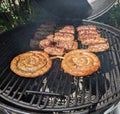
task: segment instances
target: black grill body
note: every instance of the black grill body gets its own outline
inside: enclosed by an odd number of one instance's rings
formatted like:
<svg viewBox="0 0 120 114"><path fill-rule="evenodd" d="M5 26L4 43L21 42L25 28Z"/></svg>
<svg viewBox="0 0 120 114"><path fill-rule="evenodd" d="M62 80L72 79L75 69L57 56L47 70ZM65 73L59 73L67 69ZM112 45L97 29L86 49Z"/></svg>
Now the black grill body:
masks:
<svg viewBox="0 0 120 114"><path fill-rule="evenodd" d="M43 22L39 23L33 23L19 27L13 30L4 33L0 35L0 48L1 52L0 59L0 98L0 106L10 111L21 113L27 113L60 112L73 113L77 112L81 112L88 113L107 109L111 104L119 101L120 97L120 44L120 31L110 26L100 23L92 21L84 20L82 23L78 21L73 22L75 27L79 25L95 25L101 33L102 37L107 38L110 45L109 50L101 53L96 53L100 59L101 63L101 67L99 71L90 76L82 78L83 77L74 77L64 73L60 66L61 64L61 60L57 59L53 61L53 65L51 69L48 73L44 75L34 79L30 79L22 78L14 74L10 69L10 61L17 55L24 52L31 50L30 45L30 39L33 37L36 30ZM58 21L56 22L62 25L65 25L70 22L66 23L62 21ZM85 48L80 43L78 48Z"/></svg>
<svg viewBox="0 0 120 114"><path fill-rule="evenodd" d="M40 7L47 11L49 13L60 19L65 19L67 18L72 19L70 18L74 19L78 18L79 19L85 19L92 20L97 18L98 17L99 17L105 13L113 6L116 1L116 0L88 0L65 0L67 1L61 0L52 0L51 2L48 0L43 0L45 1L39 0L35 0L36 4L36 6Z"/></svg>

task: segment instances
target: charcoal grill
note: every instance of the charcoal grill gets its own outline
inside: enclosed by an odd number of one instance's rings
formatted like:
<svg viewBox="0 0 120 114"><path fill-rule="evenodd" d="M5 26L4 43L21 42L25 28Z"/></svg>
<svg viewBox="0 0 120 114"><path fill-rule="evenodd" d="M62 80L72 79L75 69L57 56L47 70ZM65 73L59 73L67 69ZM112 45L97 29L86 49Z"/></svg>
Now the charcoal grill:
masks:
<svg viewBox="0 0 120 114"><path fill-rule="evenodd" d="M46 21L41 19L39 22L33 23L32 22L26 25L20 26L12 30L6 32L0 35L0 49L1 51L0 62L0 106L4 111L6 113L13 112L23 114L27 114L33 113L37 114L50 113L73 113L75 114L82 113L84 114L92 112L101 113L106 110L114 104L118 104L120 97L120 57L120 31L117 29L108 25L102 24L104 23L99 23L94 21L77 19L73 20L69 19L56 19L53 21L60 25L72 24L75 27L82 25L95 25L101 33L102 37L107 38L110 45L109 50L101 53L96 53L99 58L101 62L101 66L100 70L93 74L84 78L80 77L74 77L64 73L60 66L61 64L61 60L56 58L53 62L53 65L50 71L46 74L42 76L38 77L34 79L28 79L20 77L12 72L10 69L10 63L13 58L14 57L19 54L33 49L30 48L30 39L33 38L35 32L38 27ZM79 44L79 48L85 48L83 45ZM92 15L88 17L90 19ZM111 5L114 2L112 1ZM97 16L97 14L93 16Z"/></svg>
<svg viewBox="0 0 120 114"><path fill-rule="evenodd" d="M96 22L84 20L83 23L85 26L91 24L97 26L101 33L103 37L107 37L111 48L107 51L102 53L97 53L101 61L102 66L100 70L96 73L90 76L83 78L77 77L73 77L69 75L64 73L60 67L61 60L57 59L53 61L52 69L48 73L43 76L34 79L30 79L22 78L16 75L10 70L9 65L12 58L20 53L25 52L31 50L29 46L29 42L39 24L32 23L27 25L28 26L23 26L19 27L14 30L12 30L0 35L1 39L0 43L1 53L0 60L2 60L0 63L2 67L0 67L0 72L1 70L0 77L0 104L3 108L18 112L20 111L35 112L48 111L67 112L72 111L91 112L95 110L99 110L105 107L109 106L119 100L120 96L119 91L120 93L120 84L119 86L120 80L120 59L119 61L120 55L120 31L110 26ZM80 48L84 48L84 47L79 44Z"/></svg>

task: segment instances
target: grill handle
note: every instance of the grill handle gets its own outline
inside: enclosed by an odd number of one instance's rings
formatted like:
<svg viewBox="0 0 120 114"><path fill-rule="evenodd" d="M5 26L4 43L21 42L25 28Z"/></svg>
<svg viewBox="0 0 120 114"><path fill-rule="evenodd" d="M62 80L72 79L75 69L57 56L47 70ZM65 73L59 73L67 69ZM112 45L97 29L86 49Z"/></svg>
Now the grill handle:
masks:
<svg viewBox="0 0 120 114"><path fill-rule="evenodd" d="M36 91L26 90L26 93L29 94L33 94L42 95L46 96L57 97L65 99L66 97L63 95L58 94L56 93L44 92Z"/></svg>

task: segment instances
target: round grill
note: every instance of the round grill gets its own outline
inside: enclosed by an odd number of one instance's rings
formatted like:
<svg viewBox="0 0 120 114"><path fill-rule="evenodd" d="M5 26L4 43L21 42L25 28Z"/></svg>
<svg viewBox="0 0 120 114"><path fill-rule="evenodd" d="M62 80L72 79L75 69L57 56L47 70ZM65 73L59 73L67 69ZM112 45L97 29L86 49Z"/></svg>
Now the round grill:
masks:
<svg viewBox="0 0 120 114"><path fill-rule="evenodd" d="M44 75L34 79L30 79L22 78L14 74L9 68L10 62L14 56L23 52L30 50L29 45L30 38L32 38L38 24L33 25L33 24L28 25L23 27L17 28L14 30L1 35L1 40L0 46L1 50L0 63L0 98L0 102L2 102L4 107L9 106L13 107L18 110L22 110L35 112L44 111L64 111L79 110L83 111L88 110L100 109L116 101L120 98L119 92L120 92L120 55L120 31L112 27L103 24L90 21L83 21L83 24L86 25L91 24L96 26L100 30L102 37L108 38L108 43L109 41L110 46L109 50L101 53L96 53L99 58L101 62L101 66L100 70L90 76L82 78L83 77L74 77L67 74L61 69L61 60L57 59L53 61L53 65L51 69L48 73ZM78 48L85 48L80 43ZM4 41L2 41L3 37Z"/></svg>

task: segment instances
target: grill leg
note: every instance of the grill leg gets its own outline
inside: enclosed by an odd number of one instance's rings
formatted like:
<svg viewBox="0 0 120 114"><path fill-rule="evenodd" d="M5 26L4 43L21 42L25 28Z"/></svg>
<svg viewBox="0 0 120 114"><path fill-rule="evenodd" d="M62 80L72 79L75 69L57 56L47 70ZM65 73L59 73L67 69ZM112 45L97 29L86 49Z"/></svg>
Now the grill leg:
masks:
<svg viewBox="0 0 120 114"><path fill-rule="evenodd" d="M0 108L0 114L11 114L5 109L4 109Z"/></svg>

